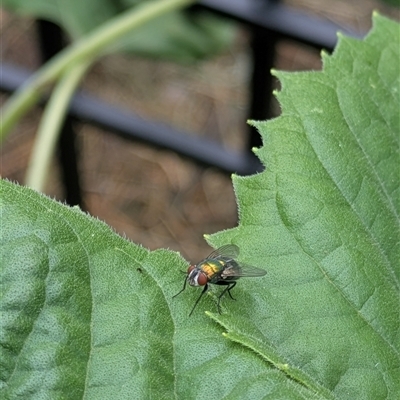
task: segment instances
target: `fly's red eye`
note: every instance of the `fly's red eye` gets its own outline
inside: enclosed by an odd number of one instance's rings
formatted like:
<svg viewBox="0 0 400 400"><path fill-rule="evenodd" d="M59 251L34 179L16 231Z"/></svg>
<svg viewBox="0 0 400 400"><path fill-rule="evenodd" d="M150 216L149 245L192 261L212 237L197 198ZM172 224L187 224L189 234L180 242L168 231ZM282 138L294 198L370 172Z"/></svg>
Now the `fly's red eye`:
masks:
<svg viewBox="0 0 400 400"><path fill-rule="evenodd" d="M196 266L193 265L189 266L187 270L187 274L191 274L190 273L195 267Z"/></svg>
<svg viewBox="0 0 400 400"><path fill-rule="evenodd" d="M198 274L198 277L197 282L199 286L203 286L207 284L208 280L207 275L201 272L201 273Z"/></svg>

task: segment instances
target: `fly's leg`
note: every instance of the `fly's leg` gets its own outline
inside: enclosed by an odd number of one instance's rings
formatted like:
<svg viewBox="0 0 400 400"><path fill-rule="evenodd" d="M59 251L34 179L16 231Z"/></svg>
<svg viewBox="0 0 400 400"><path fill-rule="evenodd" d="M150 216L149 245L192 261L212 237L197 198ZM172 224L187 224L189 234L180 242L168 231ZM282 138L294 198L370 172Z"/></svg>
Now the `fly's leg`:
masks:
<svg viewBox="0 0 400 400"><path fill-rule="evenodd" d="M216 284L221 285L225 285L227 286L222 292L218 298L218 301L217 306L219 314L223 314L221 312L220 302L223 295L227 292L232 299L235 300L232 296L230 292L230 291L236 284L236 282L225 282L221 281Z"/></svg>
<svg viewBox="0 0 400 400"><path fill-rule="evenodd" d="M206 284L199 297L196 301L189 315L189 317L191 316L194 310L199 302L201 298L207 290L208 289L208 285Z"/></svg>
<svg viewBox="0 0 400 400"><path fill-rule="evenodd" d="M180 291L171 298L174 298L184 291L186 286L187 280L187 278L185 278L183 288L180 290L182 291Z"/></svg>
<svg viewBox="0 0 400 400"><path fill-rule="evenodd" d="M228 286L227 290L229 295L232 300L236 300L231 294L231 292L230 292L236 284L238 282L232 282L232 285L230 286Z"/></svg>

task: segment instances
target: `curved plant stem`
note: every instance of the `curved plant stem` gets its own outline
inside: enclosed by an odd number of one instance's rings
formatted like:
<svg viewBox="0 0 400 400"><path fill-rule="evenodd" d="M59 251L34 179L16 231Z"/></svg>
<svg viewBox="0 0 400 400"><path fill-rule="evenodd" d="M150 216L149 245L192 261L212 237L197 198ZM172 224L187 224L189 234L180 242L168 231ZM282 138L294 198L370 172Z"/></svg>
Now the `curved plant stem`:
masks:
<svg viewBox="0 0 400 400"><path fill-rule="evenodd" d="M82 39L78 41L61 52L41 68L20 88L13 94L3 108L1 125L0 126L0 140L4 138L14 125L40 98L45 88L61 76L65 70L69 65L78 63L84 60L93 60L97 57L114 41L133 29L139 27L149 21L170 11L178 9L188 5L194 2L194 0L158 0L160 1L145 2L133 8L105 23Z"/></svg>
<svg viewBox="0 0 400 400"><path fill-rule="evenodd" d="M25 179L25 184L38 191L43 191L46 180L47 174L61 128L65 118L71 98L85 73L91 64L89 61L84 61L71 67L66 71L55 88L42 116Z"/></svg>

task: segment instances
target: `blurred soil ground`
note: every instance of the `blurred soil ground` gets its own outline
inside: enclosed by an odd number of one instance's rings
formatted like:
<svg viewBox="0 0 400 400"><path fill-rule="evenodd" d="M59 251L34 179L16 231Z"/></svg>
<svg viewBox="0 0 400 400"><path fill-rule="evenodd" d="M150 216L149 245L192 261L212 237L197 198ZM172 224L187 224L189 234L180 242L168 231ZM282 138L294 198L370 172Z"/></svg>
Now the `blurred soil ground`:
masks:
<svg viewBox="0 0 400 400"><path fill-rule="evenodd" d="M150 249L162 247L180 251L185 258L196 261L207 255L210 250L202 235L233 227L237 224L237 209L230 176L211 168L203 168L169 151L155 149L144 144L126 141L113 134L83 123L76 126L80 148L79 167L86 211L105 221L119 233ZM104 100L134 112L143 117L153 119L199 135L207 136L235 149L240 149L245 142L248 95L247 89L249 76L248 35L242 27L238 32L235 42L229 50L215 58L187 66L166 62L114 55L104 58L91 69L82 86L86 90ZM372 10L380 10L382 14L400 20L399 10L375 0L335 0L286 1L292 6L350 27L360 33L370 30ZM35 69L39 67L35 27L33 19L19 17L0 9L1 40L1 61ZM42 109L38 108L29 113L1 146L0 175L22 184ZM292 71L321 69L320 52L285 40L278 48L275 68ZM59 171L55 160L46 190L48 195L63 200L63 189L59 179ZM9 96L1 94L0 99L2 104ZM276 114L280 107L275 103Z"/></svg>

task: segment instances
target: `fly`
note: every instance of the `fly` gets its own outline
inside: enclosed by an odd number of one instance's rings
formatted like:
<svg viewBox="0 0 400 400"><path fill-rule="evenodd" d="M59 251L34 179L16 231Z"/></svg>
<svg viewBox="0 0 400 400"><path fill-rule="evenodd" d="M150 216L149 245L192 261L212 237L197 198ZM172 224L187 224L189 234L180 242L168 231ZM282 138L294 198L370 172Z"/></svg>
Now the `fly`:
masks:
<svg viewBox="0 0 400 400"><path fill-rule="evenodd" d="M237 279L241 277L260 277L266 274L265 270L242 263L236 260L239 254L239 247L233 244L229 244L221 247L213 252L206 258L199 262L198 264L189 266L182 290L172 297L174 298L185 290L187 282L192 286L205 286L195 303L189 315L190 317L202 297L208 289L208 284L222 285L226 287L219 296L217 305L218 311L221 315L220 300L227 291L232 300L231 290L235 287Z"/></svg>

